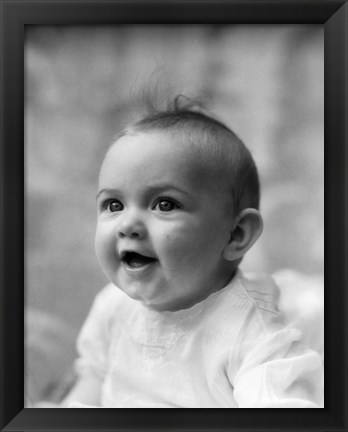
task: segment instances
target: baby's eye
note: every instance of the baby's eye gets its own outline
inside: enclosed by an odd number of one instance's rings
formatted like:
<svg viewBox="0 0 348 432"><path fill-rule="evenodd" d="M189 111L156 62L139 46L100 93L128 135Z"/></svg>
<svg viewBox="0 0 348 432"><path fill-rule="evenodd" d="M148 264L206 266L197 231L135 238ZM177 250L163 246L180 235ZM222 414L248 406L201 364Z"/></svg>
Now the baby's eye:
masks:
<svg viewBox="0 0 348 432"><path fill-rule="evenodd" d="M110 212L118 212L123 210L123 205L120 201L116 200L110 200L106 205L106 210Z"/></svg>
<svg viewBox="0 0 348 432"><path fill-rule="evenodd" d="M162 199L157 202L155 208L156 209L162 212L169 212L177 208L179 208L177 204L174 202L170 200L166 199Z"/></svg>

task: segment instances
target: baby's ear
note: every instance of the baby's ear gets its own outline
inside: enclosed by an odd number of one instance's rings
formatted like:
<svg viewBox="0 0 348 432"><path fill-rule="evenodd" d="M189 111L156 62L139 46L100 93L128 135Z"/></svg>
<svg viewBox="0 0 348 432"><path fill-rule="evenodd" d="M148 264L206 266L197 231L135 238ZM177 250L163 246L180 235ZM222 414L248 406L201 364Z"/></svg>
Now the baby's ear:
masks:
<svg viewBox="0 0 348 432"><path fill-rule="evenodd" d="M237 216L233 230L231 233L230 238L223 251L223 257L229 261L234 261L243 257L248 250L254 244L261 234L263 227L263 223L262 218L258 210L250 208L246 208Z"/></svg>

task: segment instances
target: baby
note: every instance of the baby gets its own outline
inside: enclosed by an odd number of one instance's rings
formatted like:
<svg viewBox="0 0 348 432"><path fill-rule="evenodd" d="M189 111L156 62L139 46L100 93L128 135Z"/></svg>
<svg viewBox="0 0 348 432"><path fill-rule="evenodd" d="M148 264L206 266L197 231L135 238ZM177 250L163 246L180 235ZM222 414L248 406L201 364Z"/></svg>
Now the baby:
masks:
<svg viewBox="0 0 348 432"><path fill-rule="evenodd" d="M110 283L98 294L78 339L77 384L61 405L70 407L191 408L314 408L323 406L323 368L319 355L301 344L301 333L285 324L277 308L278 290L271 278L263 277L247 278L238 267L242 258L260 236L263 224L259 209L259 183L257 170L250 152L236 135L220 122L188 106L181 107L177 98L174 108L153 114L127 127L109 149L101 167L97 200L98 218L95 243L97 258Z"/></svg>

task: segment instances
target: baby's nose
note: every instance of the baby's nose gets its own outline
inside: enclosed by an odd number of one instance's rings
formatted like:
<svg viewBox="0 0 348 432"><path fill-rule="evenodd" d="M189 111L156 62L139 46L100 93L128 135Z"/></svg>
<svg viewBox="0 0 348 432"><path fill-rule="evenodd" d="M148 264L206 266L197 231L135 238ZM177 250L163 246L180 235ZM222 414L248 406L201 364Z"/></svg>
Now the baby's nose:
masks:
<svg viewBox="0 0 348 432"><path fill-rule="evenodd" d="M144 238L146 235L146 228L143 222L140 217L134 214L128 215L123 215L118 226L118 230L117 234L120 239L126 237L134 239L139 238Z"/></svg>

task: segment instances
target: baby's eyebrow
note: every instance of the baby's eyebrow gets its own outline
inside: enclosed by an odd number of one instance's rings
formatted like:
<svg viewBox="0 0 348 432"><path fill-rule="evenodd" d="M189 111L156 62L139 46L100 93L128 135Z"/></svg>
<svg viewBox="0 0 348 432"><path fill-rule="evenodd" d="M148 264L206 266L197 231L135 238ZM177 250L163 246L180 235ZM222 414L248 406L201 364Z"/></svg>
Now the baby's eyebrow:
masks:
<svg viewBox="0 0 348 432"><path fill-rule="evenodd" d="M181 188L176 186L172 184L162 183L154 185L146 185L147 193L153 194L171 190L176 191L187 196L190 196L190 193ZM96 201L103 194L108 194L112 195L119 194L119 191L115 189L104 188L99 191L96 196Z"/></svg>
<svg viewBox="0 0 348 432"><path fill-rule="evenodd" d="M189 195L189 193L183 189L172 184L162 183L164 184L148 185L147 189L151 192L154 193L165 191L168 190L173 190L186 195Z"/></svg>
<svg viewBox="0 0 348 432"><path fill-rule="evenodd" d="M113 189L109 189L105 188L106 189L102 189L97 193L96 198L97 201L101 194L102 195L104 193L113 193L117 192L117 191Z"/></svg>

